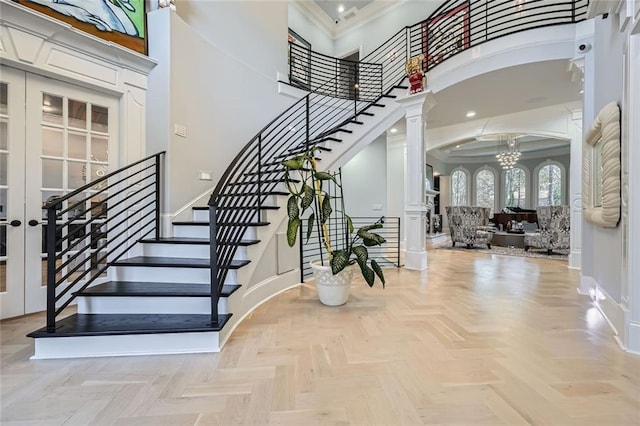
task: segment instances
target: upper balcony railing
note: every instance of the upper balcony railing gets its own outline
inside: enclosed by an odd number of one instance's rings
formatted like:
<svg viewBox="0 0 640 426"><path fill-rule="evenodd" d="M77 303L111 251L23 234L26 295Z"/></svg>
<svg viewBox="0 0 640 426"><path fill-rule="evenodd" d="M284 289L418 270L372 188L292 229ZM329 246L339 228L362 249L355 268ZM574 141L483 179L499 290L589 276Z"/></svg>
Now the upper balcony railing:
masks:
<svg viewBox="0 0 640 426"><path fill-rule="evenodd" d="M297 44L290 42L290 84L314 92L336 97L353 98L355 94L354 87L360 87L360 93L383 93L404 74L406 59L423 54L423 70L428 71L435 66L468 49L498 38L531 29L577 22L585 19L589 0L452 0L445 2L426 19L414 25L405 27L359 62L353 62L322 55Z"/></svg>
<svg viewBox="0 0 640 426"><path fill-rule="evenodd" d="M212 317L217 318L217 297L248 227L260 222L262 208L273 193L277 193L282 181L282 161L306 151L312 146L335 139L335 132L347 123L357 122L357 117L406 79L405 63L409 57L424 54L424 69L428 70L470 47L510 34L530 29L576 22L585 18L589 0L560 1L556 0L457 0L445 2L428 18L412 26L403 28L357 63L329 57L290 43L290 84L310 92L270 122L244 146L224 172L209 200L210 215L212 308Z"/></svg>

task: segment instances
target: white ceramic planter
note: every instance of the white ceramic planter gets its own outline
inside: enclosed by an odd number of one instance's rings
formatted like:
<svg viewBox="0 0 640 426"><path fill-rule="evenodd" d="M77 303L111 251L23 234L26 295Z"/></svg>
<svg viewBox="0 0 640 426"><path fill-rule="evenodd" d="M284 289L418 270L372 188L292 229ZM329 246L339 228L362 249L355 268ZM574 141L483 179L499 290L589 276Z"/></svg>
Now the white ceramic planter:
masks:
<svg viewBox="0 0 640 426"><path fill-rule="evenodd" d="M336 275L333 275L330 265L322 266L318 260L310 261L310 265L313 270L317 290L320 301L324 304L330 306L337 306L345 304L349 297L349 291L353 273L353 269L350 265Z"/></svg>

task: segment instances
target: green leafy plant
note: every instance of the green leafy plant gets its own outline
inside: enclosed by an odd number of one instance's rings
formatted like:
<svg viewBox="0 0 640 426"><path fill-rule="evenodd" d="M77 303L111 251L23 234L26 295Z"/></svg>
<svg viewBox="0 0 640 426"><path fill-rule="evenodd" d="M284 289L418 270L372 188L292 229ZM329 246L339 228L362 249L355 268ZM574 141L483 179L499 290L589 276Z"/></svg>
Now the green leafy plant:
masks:
<svg viewBox="0 0 640 426"><path fill-rule="evenodd" d="M326 171L318 171L315 156L316 146L301 154L282 162L285 170L284 181L290 195L287 205L288 217L287 238L289 246L295 245L304 214L308 211L306 236L307 242L316 226L320 234L320 249L327 252L333 275L337 274L349 265L358 264L363 277L369 286L373 286L377 275L384 288L385 280L382 268L374 259L369 259L368 247L380 245L387 241L372 230L383 228L382 218L374 223L355 229L351 218L332 201L336 198L331 196L327 188L331 181L341 191L341 183L336 178L336 174ZM336 247L332 247L330 230L337 228L328 224L330 216L339 221L343 236L342 241Z"/></svg>

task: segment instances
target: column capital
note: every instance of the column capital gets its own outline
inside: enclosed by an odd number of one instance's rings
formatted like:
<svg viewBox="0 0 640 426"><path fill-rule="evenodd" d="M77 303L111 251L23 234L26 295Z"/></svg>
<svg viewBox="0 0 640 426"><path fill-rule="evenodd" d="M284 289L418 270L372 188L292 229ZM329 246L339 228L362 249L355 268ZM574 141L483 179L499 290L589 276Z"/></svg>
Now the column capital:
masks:
<svg viewBox="0 0 640 426"><path fill-rule="evenodd" d="M435 97L431 90L405 96L405 97L396 99L396 102L405 108L405 117L408 118L419 116L427 112L436 105Z"/></svg>

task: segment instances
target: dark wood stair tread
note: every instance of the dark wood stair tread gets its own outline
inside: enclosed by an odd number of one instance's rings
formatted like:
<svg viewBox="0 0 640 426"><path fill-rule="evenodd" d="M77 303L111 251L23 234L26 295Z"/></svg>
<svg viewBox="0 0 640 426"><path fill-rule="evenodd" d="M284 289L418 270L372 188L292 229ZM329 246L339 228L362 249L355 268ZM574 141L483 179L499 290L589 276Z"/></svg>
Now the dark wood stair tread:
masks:
<svg viewBox="0 0 640 426"><path fill-rule="evenodd" d="M289 157L305 153L307 151L306 147L302 146L304 147L291 148L288 153L279 155L274 157L274 158L279 159L289 158ZM327 152L331 152L332 150L333 149L321 146L316 146L315 148L320 151ZM295 180L291 179L292 180L290 181L299 182L299 180ZM280 180L279 182L284 182L284 180Z"/></svg>
<svg viewBox="0 0 640 426"><path fill-rule="evenodd" d="M234 246L248 246L257 244L261 242L261 240L255 239L245 239L235 242L218 242L218 245Z"/></svg>
<svg viewBox="0 0 640 426"><path fill-rule="evenodd" d="M261 221L259 222L232 222L234 223L228 222L218 223L219 226L269 226L270 222ZM208 227L210 222L198 221L185 221L183 222L173 222L172 225L183 226L204 226Z"/></svg>
<svg viewBox="0 0 640 426"><path fill-rule="evenodd" d="M252 206L218 206L217 209L220 210L255 210L255 206L251 207ZM280 206L268 205L264 205L260 206L260 210L276 210L280 209ZM201 207L193 207L192 210L196 210L201 211L209 210L209 206L203 206Z"/></svg>
<svg viewBox="0 0 640 426"><path fill-rule="evenodd" d="M150 244L185 244L204 245L208 245L210 242L209 238L203 238L181 237L164 237L166 238L155 239L149 238L140 240L139 243Z"/></svg>
<svg viewBox="0 0 640 426"><path fill-rule="evenodd" d="M270 225L270 222L260 221L262 222L224 222L218 223L218 226L255 226L259 227L266 226Z"/></svg>
<svg viewBox="0 0 640 426"><path fill-rule="evenodd" d="M282 183L285 181L284 178L278 178L276 179L263 179L259 181L255 180L236 182L232 182L228 183L229 186L252 185L275 183ZM295 153L293 152L290 154L284 154L275 158L287 156ZM299 179L290 179L290 181L295 182L299 182Z"/></svg>
<svg viewBox="0 0 640 426"><path fill-rule="evenodd" d="M345 129L340 128L332 130L328 132L327 133L327 134L331 134L339 132L349 133L353 133L353 131L348 129Z"/></svg>
<svg viewBox="0 0 640 426"><path fill-rule="evenodd" d="M329 136L327 137L321 137L312 141L314 143L319 143L327 141L336 142L341 142L344 140L334 137Z"/></svg>
<svg viewBox="0 0 640 426"><path fill-rule="evenodd" d="M229 319L231 314L218 315L217 323L211 325L211 316L202 314L75 314L56 321L56 333L47 333L46 327L30 333L27 337L42 338L119 335L142 334L175 333L202 332L220 331Z"/></svg>
<svg viewBox="0 0 640 426"><path fill-rule="evenodd" d="M266 191L259 194L258 192L254 192L232 193L223 193L217 195L220 197L242 197L262 195L289 195L289 192L281 191ZM280 162L274 163L264 164L265 166L272 165L281 164Z"/></svg>
<svg viewBox="0 0 640 426"><path fill-rule="evenodd" d="M209 259L178 258L172 257L160 257L138 256L131 258L117 261L112 264L113 266L134 267L175 267L198 268L210 268L210 263ZM250 263L250 260L232 260L231 264L219 267L230 269L238 269Z"/></svg>
<svg viewBox="0 0 640 426"><path fill-rule="evenodd" d="M211 288L210 284L184 283L137 282L121 281L110 281L86 289L77 295L81 296L104 297L210 297L210 292ZM225 297L229 296L242 286L236 284L224 284L220 296Z"/></svg>
<svg viewBox="0 0 640 426"><path fill-rule="evenodd" d="M201 238L179 237L166 237L168 238L154 239L146 239L140 240L141 243L172 244L188 244L205 245L209 245L211 239L207 238ZM261 242L261 240L255 239L245 239L238 242L233 243L217 243L220 244L229 245L248 246L257 244Z"/></svg>

